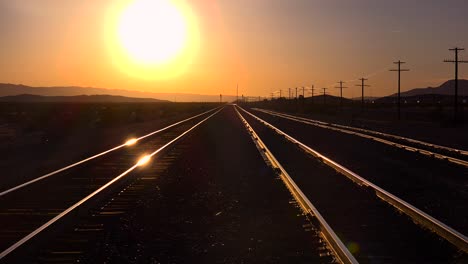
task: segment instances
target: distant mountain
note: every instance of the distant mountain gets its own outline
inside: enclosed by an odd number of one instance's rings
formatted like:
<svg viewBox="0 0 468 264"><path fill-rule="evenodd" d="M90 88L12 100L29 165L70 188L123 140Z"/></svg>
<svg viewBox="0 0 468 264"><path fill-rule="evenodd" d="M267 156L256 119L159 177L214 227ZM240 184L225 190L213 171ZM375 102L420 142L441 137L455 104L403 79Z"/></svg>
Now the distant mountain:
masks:
<svg viewBox="0 0 468 264"><path fill-rule="evenodd" d="M432 94L443 95L454 95L454 89L455 81L453 80L449 80L442 84L438 87L416 88L408 91L402 92L401 91L401 96L408 97L412 96L429 94L434 95ZM463 96L468 96L468 80L462 79L460 79L458 83L458 95ZM397 93L391 95L388 97L393 97L398 95L397 94Z"/></svg>
<svg viewBox="0 0 468 264"><path fill-rule="evenodd" d="M133 98L151 98L163 100L182 102L219 102L219 95L207 95L183 93L157 93L136 91L116 89L111 89L87 87L77 87L73 86L67 87L34 87L22 85L0 83L0 96L7 96L27 94L33 95L52 96L67 96L90 95L108 95L121 96ZM223 95L223 101L234 101L237 97L228 95Z"/></svg>
<svg viewBox="0 0 468 264"><path fill-rule="evenodd" d="M119 96L107 95L89 95L67 96L45 96L26 94L18 95L0 97L0 102L75 102L80 103L103 102L114 102L118 103L131 102L169 102L167 101L149 98L135 98Z"/></svg>

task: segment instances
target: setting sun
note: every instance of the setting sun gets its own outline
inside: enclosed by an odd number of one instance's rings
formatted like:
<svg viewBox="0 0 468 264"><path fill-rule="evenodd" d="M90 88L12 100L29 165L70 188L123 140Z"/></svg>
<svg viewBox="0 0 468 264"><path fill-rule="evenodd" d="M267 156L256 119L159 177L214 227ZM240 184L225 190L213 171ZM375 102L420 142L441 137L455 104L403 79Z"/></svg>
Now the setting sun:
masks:
<svg viewBox="0 0 468 264"><path fill-rule="evenodd" d="M168 60L172 59L183 47L186 40L187 28L185 21L180 11L172 4L168 1L162 0L156 1L144 0L140 0L131 4L122 14L118 26L118 35L120 43L126 50L133 59L139 63L148 64L162 64Z"/></svg>
<svg viewBox="0 0 468 264"><path fill-rule="evenodd" d="M198 46L198 31L196 22L189 8L183 1L163 0L134 0L122 6L113 12L110 30L111 34L108 38L111 54L116 65L124 72L132 76L145 79L167 79L178 75L183 72L186 66L192 58Z"/></svg>

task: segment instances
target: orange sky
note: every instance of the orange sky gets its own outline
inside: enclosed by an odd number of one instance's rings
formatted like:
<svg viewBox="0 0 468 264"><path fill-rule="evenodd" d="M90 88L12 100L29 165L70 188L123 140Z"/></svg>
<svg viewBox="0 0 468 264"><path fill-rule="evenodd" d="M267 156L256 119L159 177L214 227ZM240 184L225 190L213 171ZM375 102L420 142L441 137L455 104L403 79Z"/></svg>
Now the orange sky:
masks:
<svg viewBox="0 0 468 264"><path fill-rule="evenodd" d="M291 1L273 0L209 0L187 1L196 17L200 34L200 48L184 73L172 79L147 81L129 76L113 65L106 43L106 15L117 1L113 0L88 1L22 0L2 0L0 4L0 82L19 83L35 86L86 86L157 92L170 92L212 94L235 94L237 81L240 87L240 94L256 96L268 96L271 92L298 86L333 87L336 81L345 80L350 88L343 93L347 97L360 96L360 89L351 81L364 76L369 76L369 96L379 96L393 93L396 88L396 74L386 71L393 67L392 62L399 59L405 60L411 71L403 74L403 89L438 85L453 76L453 66L442 61L453 56L447 49L456 45L468 48L468 35L464 34L468 20L463 10L468 10L466 1L425 1L423 7L407 1L358 0L345 2L336 0L295 0ZM468 78L468 66L460 66L461 78ZM337 95L338 89L330 89L331 93ZM468 58L468 52L461 57Z"/></svg>

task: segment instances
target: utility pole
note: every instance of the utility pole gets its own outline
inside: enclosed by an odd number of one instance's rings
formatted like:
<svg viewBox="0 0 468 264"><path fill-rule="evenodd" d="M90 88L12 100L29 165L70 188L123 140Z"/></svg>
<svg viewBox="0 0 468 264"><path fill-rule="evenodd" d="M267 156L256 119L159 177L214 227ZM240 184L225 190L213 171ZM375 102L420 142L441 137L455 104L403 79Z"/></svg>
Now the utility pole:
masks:
<svg viewBox="0 0 468 264"><path fill-rule="evenodd" d="M347 87L343 87L343 83L346 83L342 81L337 82L341 85L339 87L335 87L335 88L339 88L340 90L340 108L342 108L343 102L343 96L342 92L344 88L349 88Z"/></svg>
<svg viewBox="0 0 468 264"><path fill-rule="evenodd" d="M303 99L305 99L305 87L304 86L302 87Z"/></svg>
<svg viewBox="0 0 468 264"><path fill-rule="evenodd" d="M326 100L325 94L326 96L326 90L329 88L322 88L323 90L323 103L325 106L325 101L326 103L325 99Z"/></svg>
<svg viewBox="0 0 468 264"><path fill-rule="evenodd" d="M399 60L396 62L393 63L398 65L398 69L392 69L389 71L397 71L398 73L398 96L397 100L398 114L398 120L400 120L401 116L401 103L400 90L401 76L401 72L404 71L409 71L409 69L401 69L401 64L402 64L406 63Z"/></svg>
<svg viewBox="0 0 468 264"><path fill-rule="evenodd" d="M299 87L296 87L295 90L295 97L297 100L297 88Z"/></svg>
<svg viewBox="0 0 468 264"><path fill-rule="evenodd" d="M288 97L290 101L291 97L291 88L288 88L289 92L289 97Z"/></svg>
<svg viewBox="0 0 468 264"><path fill-rule="evenodd" d="M315 91L314 86L312 83L311 88L311 101L313 105L314 99L314 89Z"/></svg>
<svg viewBox="0 0 468 264"><path fill-rule="evenodd" d="M237 84L236 97L236 101L238 104L238 82Z"/></svg>
<svg viewBox="0 0 468 264"><path fill-rule="evenodd" d="M464 48L460 48L456 47L448 50L453 51L454 51L455 55L455 60L444 60L444 62L451 62L455 64L455 85L454 104L454 122L456 123L458 120L458 64L461 63L468 63L468 61L459 60L458 57L458 52L464 50Z"/></svg>
<svg viewBox="0 0 468 264"><path fill-rule="evenodd" d="M220 94L220 103L222 103L222 94Z"/></svg>
<svg viewBox="0 0 468 264"><path fill-rule="evenodd" d="M362 110L364 109L364 87L370 87L370 85L365 85L365 81L369 79L362 78L358 80L361 80L361 85L355 85L357 86L361 86L362 90L361 106Z"/></svg>
<svg viewBox="0 0 468 264"><path fill-rule="evenodd" d="M280 96L279 97L281 100L282 94L282 90L280 88L279 92Z"/></svg>

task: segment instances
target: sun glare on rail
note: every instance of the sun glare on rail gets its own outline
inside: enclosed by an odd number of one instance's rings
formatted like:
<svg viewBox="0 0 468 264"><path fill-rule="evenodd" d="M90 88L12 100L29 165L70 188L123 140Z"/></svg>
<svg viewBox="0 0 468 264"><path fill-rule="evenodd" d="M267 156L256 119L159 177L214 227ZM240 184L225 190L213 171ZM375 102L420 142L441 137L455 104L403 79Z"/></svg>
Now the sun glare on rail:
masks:
<svg viewBox="0 0 468 264"><path fill-rule="evenodd" d="M196 20L188 5L182 0L129 0L120 5L115 5L110 13L106 33L110 52L115 64L124 72L132 76L147 79L167 79L177 76L184 70L198 48L199 37Z"/></svg>
<svg viewBox="0 0 468 264"><path fill-rule="evenodd" d="M137 165L138 166L142 166L146 164L150 161L151 157L148 155L146 155L144 156L138 160Z"/></svg>
<svg viewBox="0 0 468 264"><path fill-rule="evenodd" d="M133 138L128 140L127 140L125 144L125 145L130 146L136 144L137 141L139 141L135 138Z"/></svg>

